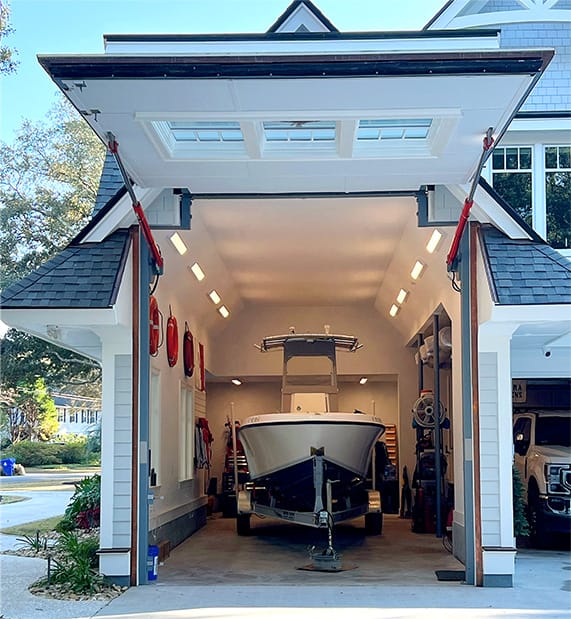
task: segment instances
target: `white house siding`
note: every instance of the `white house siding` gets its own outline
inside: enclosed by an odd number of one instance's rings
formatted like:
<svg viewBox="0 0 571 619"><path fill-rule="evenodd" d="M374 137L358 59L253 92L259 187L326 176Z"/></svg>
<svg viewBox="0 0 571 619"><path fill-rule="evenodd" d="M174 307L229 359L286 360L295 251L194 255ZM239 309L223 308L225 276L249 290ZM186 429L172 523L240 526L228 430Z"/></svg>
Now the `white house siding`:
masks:
<svg viewBox="0 0 571 619"><path fill-rule="evenodd" d="M112 542L114 548L130 547L131 505L130 506L131 489L132 411L132 391L131 387L132 373L132 360L130 355L116 355L115 360L115 421L114 436L115 452L113 458L113 469L114 473L113 486L114 503L113 510L113 535Z"/></svg>
<svg viewBox="0 0 571 619"><path fill-rule="evenodd" d="M493 351L479 354L480 435L481 481L482 540L483 545L500 546L500 514L498 509L500 502L500 482L498 473L499 463L498 393L498 356Z"/></svg>

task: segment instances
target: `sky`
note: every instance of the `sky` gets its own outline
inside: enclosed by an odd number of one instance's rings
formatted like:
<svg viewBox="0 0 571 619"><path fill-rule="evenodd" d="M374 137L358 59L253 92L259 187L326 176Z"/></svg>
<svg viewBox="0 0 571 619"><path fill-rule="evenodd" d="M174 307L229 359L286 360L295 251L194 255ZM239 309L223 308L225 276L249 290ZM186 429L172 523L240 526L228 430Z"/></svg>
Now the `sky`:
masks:
<svg viewBox="0 0 571 619"><path fill-rule="evenodd" d="M37 61L36 54L74 54L103 53L103 35L124 33L187 34L210 33L265 32L289 5L291 0L7 0L11 11L10 23L15 32L4 39L4 43L17 50L18 69L15 74L2 77L0 83L0 140L11 144L23 119L42 120L57 98L57 89ZM420 30L447 0L312 0L325 16L341 31L353 31Z"/></svg>

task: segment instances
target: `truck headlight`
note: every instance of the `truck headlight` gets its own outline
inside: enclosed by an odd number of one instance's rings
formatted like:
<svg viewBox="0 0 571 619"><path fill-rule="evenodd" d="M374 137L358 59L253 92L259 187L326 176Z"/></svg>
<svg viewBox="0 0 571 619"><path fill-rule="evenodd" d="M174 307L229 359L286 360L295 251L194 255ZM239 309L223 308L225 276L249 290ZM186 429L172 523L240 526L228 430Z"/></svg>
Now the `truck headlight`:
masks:
<svg viewBox="0 0 571 619"><path fill-rule="evenodd" d="M570 467L566 465L549 464L545 466L545 476L547 487L547 494L553 494L566 495L571 494L569 490L563 483L563 473L568 471Z"/></svg>

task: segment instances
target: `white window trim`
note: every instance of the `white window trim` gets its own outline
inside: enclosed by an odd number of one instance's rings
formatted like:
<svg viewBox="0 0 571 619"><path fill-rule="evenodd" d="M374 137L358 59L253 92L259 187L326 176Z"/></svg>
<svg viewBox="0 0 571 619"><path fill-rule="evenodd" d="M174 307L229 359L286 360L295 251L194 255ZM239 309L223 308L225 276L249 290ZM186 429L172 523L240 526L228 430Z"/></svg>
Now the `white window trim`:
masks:
<svg viewBox="0 0 571 619"><path fill-rule="evenodd" d="M179 384L179 458L178 477L180 482L194 479L194 448L195 439L194 408L194 390L182 379Z"/></svg>

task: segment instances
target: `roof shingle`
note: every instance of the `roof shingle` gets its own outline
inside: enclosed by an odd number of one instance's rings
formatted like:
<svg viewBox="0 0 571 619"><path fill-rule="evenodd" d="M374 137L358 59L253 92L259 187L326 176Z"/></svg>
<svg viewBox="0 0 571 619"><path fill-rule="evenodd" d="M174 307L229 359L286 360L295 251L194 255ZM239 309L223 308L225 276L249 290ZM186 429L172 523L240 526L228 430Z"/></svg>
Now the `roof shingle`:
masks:
<svg viewBox="0 0 571 619"><path fill-rule="evenodd" d="M5 289L0 295L0 303L4 309L29 308L108 308L114 304L129 245L129 232L124 229L119 229L100 243L71 244L60 253L24 278Z"/></svg>
<svg viewBox="0 0 571 619"><path fill-rule="evenodd" d="M492 226L486 225L481 227L480 231L492 281L491 282L496 302L501 305L532 305L571 304L571 262L547 244L529 240L511 239Z"/></svg>

